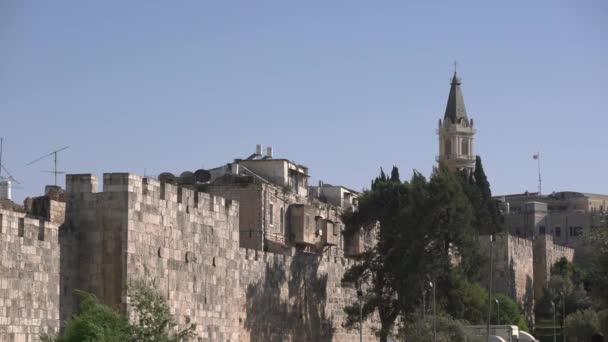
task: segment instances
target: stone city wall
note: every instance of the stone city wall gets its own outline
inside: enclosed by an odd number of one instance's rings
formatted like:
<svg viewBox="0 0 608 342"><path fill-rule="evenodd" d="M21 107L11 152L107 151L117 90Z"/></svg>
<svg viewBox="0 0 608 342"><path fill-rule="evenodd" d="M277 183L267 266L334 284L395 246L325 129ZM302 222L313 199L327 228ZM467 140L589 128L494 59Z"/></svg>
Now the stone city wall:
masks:
<svg viewBox="0 0 608 342"><path fill-rule="evenodd" d="M0 210L0 341L23 342L38 341L41 333L58 331L60 324L60 267L59 224L41 219L29 217L24 213L5 210Z"/></svg>
<svg viewBox="0 0 608 342"><path fill-rule="evenodd" d="M514 299L522 308L525 313L527 319L532 320L533 316L534 294L534 280L533 247L532 240L516 237L505 233L494 235L494 242L490 242L490 236L480 236L480 243L484 253L489 253L490 247L493 253L493 287L495 292L503 293Z"/></svg>
<svg viewBox="0 0 608 342"><path fill-rule="evenodd" d="M535 282L534 286L535 292L535 298L538 300L542 296L544 287L546 287L549 280L552 266L560 259L564 257L570 261L573 260L575 251L573 248L555 244L552 235L544 234L536 237L534 241L534 266Z"/></svg>
<svg viewBox="0 0 608 342"><path fill-rule="evenodd" d="M340 257L321 256L292 250L291 255L281 255L241 249L239 315L240 341L262 342L267 341L337 341L344 342L358 340L358 329L348 330L342 326L345 320L344 307L357 302L356 289L351 286L342 286L341 279L346 269L353 264L353 260ZM372 331L380 326L375 319L364 323L364 341L377 340Z"/></svg>
<svg viewBox="0 0 608 342"><path fill-rule="evenodd" d="M197 333L201 341L343 341L355 339L359 333L355 330L347 331L341 326L344 319L343 307L356 301L355 289L343 287L340 282L345 269L350 261L346 259L292 252L289 256L239 248L239 206L238 202L129 174L105 174L103 193L94 193L98 181L91 175L68 175L68 225L79 235L79 276L74 286L91 291L106 304L128 311L127 290L123 285L133 281L143 280L153 284L167 299L172 312L181 326L191 323L197 324ZM371 340L370 331L366 329L366 333Z"/></svg>

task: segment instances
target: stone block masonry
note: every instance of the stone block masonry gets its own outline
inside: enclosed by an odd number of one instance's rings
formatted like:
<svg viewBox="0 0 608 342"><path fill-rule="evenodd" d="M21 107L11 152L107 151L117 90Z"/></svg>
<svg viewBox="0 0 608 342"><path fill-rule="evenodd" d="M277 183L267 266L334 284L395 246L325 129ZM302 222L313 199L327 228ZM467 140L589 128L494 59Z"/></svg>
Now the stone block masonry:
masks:
<svg viewBox="0 0 608 342"><path fill-rule="evenodd" d="M41 219L28 217L28 214L5 210L0 210L0 341L23 342L38 341L41 333L58 331L60 324L60 269L59 224Z"/></svg>
<svg viewBox="0 0 608 342"><path fill-rule="evenodd" d="M66 287L83 289L94 293L101 301L118 309L129 312L126 284L132 281L143 280L153 284L167 299L171 310L180 325L195 323L200 341L346 341L358 338L358 331L343 329L344 306L356 302L355 290L341 285L341 278L350 260L292 251L289 256L239 248L239 202L129 174L114 173L104 175L103 192L96 192L98 180L93 175L67 175L67 197L66 226L78 237L76 275ZM365 325L367 340L372 340L371 325Z"/></svg>

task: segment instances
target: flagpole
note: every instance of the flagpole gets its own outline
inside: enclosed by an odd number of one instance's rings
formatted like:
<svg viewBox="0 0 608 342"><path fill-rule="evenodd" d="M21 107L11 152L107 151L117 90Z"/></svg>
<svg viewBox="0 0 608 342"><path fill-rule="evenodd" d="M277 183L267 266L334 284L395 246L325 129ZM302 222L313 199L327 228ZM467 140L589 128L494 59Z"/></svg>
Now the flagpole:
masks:
<svg viewBox="0 0 608 342"><path fill-rule="evenodd" d="M540 152L537 152L537 159L536 157L538 164L538 189L539 195L542 195L542 186L541 171L540 156Z"/></svg>

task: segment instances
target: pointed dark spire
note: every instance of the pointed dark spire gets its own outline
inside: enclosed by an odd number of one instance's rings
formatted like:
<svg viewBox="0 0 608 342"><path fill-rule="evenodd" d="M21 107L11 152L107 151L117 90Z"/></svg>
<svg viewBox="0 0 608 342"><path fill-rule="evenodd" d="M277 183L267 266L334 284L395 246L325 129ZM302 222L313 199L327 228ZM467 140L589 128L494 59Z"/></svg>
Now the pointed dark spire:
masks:
<svg viewBox="0 0 608 342"><path fill-rule="evenodd" d="M448 118L454 123L458 122L461 118L467 119L467 115L462 92L461 87L460 89L461 82L460 78L457 76L457 72L455 71L451 82L451 86L449 94L445 113L444 117L444 121L448 119Z"/></svg>

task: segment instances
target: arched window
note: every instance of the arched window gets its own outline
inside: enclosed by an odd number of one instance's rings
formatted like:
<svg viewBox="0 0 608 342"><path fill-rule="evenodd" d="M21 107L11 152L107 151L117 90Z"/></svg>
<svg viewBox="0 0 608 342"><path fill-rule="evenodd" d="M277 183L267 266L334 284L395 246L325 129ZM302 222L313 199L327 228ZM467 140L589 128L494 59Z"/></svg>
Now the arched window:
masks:
<svg viewBox="0 0 608 342"><path fill-rule="evenodd" d="M452 154L452 148L451 141L448 137L446 140L445 138L444 149L444 154L448 156Z"/></svg>
<svg viewBox="0 0 608 342"><path fill-rule="evenodd" d="M466 138L462 140L461 147L461 154L465 155L469 155L469 142Z"/></svg>

